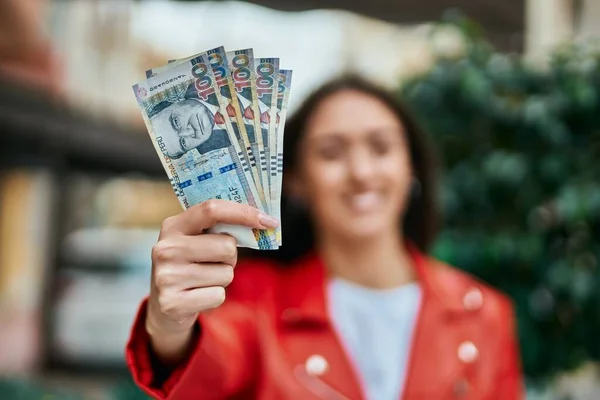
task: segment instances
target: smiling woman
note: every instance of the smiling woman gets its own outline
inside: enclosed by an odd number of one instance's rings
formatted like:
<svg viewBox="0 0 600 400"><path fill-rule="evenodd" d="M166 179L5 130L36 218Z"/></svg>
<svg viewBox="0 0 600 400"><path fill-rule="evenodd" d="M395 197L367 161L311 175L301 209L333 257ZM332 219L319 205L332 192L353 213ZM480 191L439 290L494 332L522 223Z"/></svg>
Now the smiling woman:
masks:
<svg viewBox="0 0 600 400"><path fill-rule="evenodd" d="M166 220L153 253L153 281L149 298L142 304L127 349L127 360L137 384L158 399L208 398L213 399L362 399L383 400L444 398L513 400L524 398L512 307L508 298L468 275L425 255L437 229L434 164L427 139L408 114L388 93L358 78L347 77L328 83L308 98L286 126L285 192L290 200L284 210L283 227L288 230L288 243L270 256L244 261L233 271L238 257L234 241L224 235L204 234L204 228L218 222L259 227L272 226L273 220L244 205L210 201Z"/></svg>
<svg viewBox="0 0 600 400"><path fill-rule="evenodd" d="M331 226L340 227L353 220L342 213L347 209L333 204L332 191L315 192L315 186L323 181L322 174L335 168L346 174L345 193L351 192L358 196L344 196L343 200L364 198L387 205L387 210L380 210L394 228L402 226L403 235L425 251L435 238L439 222L437 203L437 172L436 157L427 137L404 107L400 106L391 94L359 78L351 77L333 81L310 95L286 124L285 165L284 221L289 220L294 222L282 224L296 239L275 255L278 260L290 261L304 254L315 246L315 233L323 231L314 227L322 219L310 217L308 207L329 205L331 209L323 213L325 220L340 218L337 222L331 221ZM327 193L328 203L306 198L317 193ZM328 182L325 187L332 189L334 182ZM362 225L359 233L367 228ZM346 232L356 232L355 228ZM315 162L306 162L307 158Z"/></svg>

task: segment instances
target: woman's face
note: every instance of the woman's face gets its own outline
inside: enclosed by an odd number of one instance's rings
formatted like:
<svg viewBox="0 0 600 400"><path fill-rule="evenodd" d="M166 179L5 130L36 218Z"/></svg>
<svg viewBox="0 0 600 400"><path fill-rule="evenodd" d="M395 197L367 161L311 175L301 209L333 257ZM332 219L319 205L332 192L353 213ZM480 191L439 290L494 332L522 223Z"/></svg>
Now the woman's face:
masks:
<svg viewBox="0 0 600 400"><path fill-rule="evenodd" d="M324 232L349 239L366 238L398 231L399 225L411 186L412 178L410 155L402 124L392 110L375 97L353 90L345 90L332 95L320 103L308 122L300 150L296 186L310 209L316 222L316 228Z"/></svg>

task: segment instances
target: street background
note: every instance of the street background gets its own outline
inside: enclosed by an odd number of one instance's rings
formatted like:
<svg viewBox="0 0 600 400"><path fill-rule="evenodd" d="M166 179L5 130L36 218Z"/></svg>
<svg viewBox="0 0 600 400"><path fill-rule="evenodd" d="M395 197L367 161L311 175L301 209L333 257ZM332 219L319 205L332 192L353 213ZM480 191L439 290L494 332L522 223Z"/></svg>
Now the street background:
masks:
<svg viewBox="0 0 600 400"><path fill-rule="evenodd" d="M520 343L530 399L596 399L600 397L600 183L600 4L595 0L489 0L355 1L265 0L253 2L217 1L6 0L0 4L0 263L0 399L144 399L128 378L123 359L124 347L137 306L148 290L151 250L163 219L181 211L150 141L130 86L144 78L144 70L221 45L228 49L252 47L256 57L280 56L282 68L295 70L290 107L292 113L309 92L331 78L345 72L357 72L389 88L406 101L432 135L444 162L441 199L446 226L434 248L434 255L472 273L509 294L517 304Z"/></svg>

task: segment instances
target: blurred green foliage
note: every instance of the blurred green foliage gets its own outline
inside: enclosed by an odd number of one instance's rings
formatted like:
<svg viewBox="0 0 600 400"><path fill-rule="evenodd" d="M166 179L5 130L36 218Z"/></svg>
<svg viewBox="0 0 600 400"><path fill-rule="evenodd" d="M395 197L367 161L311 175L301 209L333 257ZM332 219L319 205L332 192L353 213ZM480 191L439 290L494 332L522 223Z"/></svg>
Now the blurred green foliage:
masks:
<svg viewBox="0 0 600 400"><path fill-rule="evenodd" d="M49 390L31 382L26 380L16 379L0 379L0 399L21 400L83 400L83 397L68 391L67 390L63 391Z"/></svg>
<svg viewBox="0 0 600 400"><path fill-rule="evenodd" d="M509 294L516 301L523 363L527 375L534 380L550 377L557 372L573 369L586 360L600 360L600 272L598 265L600 254L600 49L593 43L566 46L553 54L548 65L533 67L520 56L497 53L483 37L479 26L453 12L441 24L458 27L466 41L466 56L458 58L442 58L431 71L403 85L400 95L415 112L426 129L432 134L443 161L442 192L441 199L445 215L445 228L434 250L436 256L470 272Z"/></svg>
<svg viewBox="0 0 600 400"><path fill-rule="evenodd" d="M34 380L26 379L0 379L0 399L5 400L85 400L86 396L73 390L66 389L62 390L54 388L50 388ZM133 382L129 377L118 383L107 388L107 398L113 400L151 400Z"/></svg>

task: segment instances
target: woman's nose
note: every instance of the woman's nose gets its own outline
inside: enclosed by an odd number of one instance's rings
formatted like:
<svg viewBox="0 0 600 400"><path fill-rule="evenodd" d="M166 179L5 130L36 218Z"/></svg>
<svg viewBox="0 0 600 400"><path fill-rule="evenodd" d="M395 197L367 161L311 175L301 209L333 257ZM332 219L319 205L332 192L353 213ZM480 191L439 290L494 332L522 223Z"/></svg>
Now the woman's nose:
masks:
<svg viewBox="0 0 600 400"><path fill-rule="evenodd" d="M375 169L374 167L375 161L369 151L358 149L351 152L348 161L348 171L350 176L353 180L360 181L368 180L372 179L373 174Z"/></svg>

